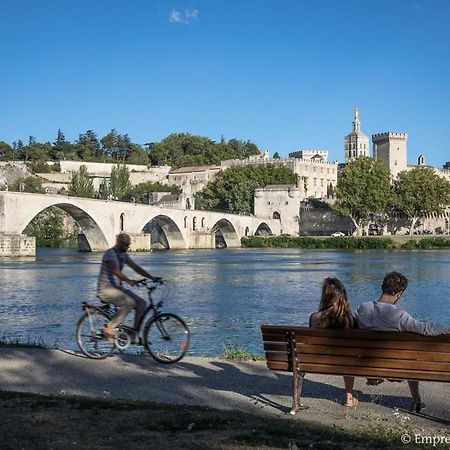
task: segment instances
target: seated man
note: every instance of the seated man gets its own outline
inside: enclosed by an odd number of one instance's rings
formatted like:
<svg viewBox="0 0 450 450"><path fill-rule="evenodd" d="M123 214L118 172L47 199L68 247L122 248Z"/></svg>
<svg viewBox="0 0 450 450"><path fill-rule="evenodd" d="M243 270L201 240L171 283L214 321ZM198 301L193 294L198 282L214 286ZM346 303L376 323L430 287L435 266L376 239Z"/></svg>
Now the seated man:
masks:
<svg viewBox="0 0 450 450"><path fill-rule="evenodd" d="M390 272L385 277L382 284L382 294L380 298L372 302L364 303L359 306L355 313L356 318L360 329L391 331L406 331L431 336L450 333L450 327L437 324L418 321L405 311L398 309L395 305L406 289L408 284L408 280L403 274L396 272ZM409 386L412 398L411 411L420 412L425 406L420 397L418 381L408 381ZM377 384L383 380L374 379L369 379L367 384Z"/></svg>
<svg viewBox="0 0 450 450"><path fill-rule="evenodd" d="M129 235L125 233L120 233L117 237L115 246L109 249L104 253L98 280L97 295L104 302L113 304L119 307L118 313L113 317L105 328L105 332L109 342L114 342L115 335L114 330L123 320L127 315L131 309L135 309L135 313L134 328L136 329L145 310L146 306L146 301L130 290L123 287L121 283L125 282L133 286L138 282L127 277L122 273L124 265L127 265L137 273L142 276L156 281L162 279L153 276L133 261L127 253L131 240Z"/></svg>

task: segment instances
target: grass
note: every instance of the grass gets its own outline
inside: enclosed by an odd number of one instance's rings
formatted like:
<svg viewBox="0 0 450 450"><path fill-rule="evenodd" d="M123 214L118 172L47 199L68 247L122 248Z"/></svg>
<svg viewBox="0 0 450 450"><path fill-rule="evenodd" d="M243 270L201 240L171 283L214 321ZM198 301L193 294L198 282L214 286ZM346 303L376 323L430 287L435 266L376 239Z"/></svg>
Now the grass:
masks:
<svg viewBox="0 0 450 450"><path fill-rule="evenodd" d="M304 420L301 416L265 416L193 406L157 404L148 402L98 399L66 396L50 396L0 391L0 434L2 438L2 449L32 448L37 450L53 448L138 449L180 448L187 449L260 449L290 448L327 449L396 449L404 447L401 443L401 436L406 433L412 435L414 431L394 423L362 427L357 424L348 430Z"/></svg>
<svg viewBox="0 0 450 450"><path fill-rule="evenodd" d="M47 344L42 338L34 339L30 338L32 337L24 338L21 336L15 336L13 335L9 336L5 334L0 337L0 347L9 347L32 348L38 348L43 349L56 348L56 345L51 345Z"/></svg>
<svg viewBox="0 0 450 450"><path fill-rule="evenodd" d="M263 355L256 354L242 347L237 344L228 342L223 345L223 353L218 356L226 360L237 361L247 361L251 360L255 361L259 360L263 360L265 359Z"/></svg>

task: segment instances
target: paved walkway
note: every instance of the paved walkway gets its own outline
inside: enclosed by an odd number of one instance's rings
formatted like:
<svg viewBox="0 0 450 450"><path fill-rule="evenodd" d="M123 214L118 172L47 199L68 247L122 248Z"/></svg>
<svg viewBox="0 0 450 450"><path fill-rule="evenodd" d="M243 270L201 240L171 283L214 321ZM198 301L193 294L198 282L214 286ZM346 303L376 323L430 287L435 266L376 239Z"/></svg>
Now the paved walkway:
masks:
<svg viewBox="0 0 450 450"><path fill-rule="evenodd" d="M285 373L268 371L264 362L232 362L220 359L188 357L176 365L160 365L148 356L119 355L103 360L91 360L71 351L10 348L0 348L0 389L45 394L65 394L107 398L118 398L178 404L207 406L220 409L236 409L253 413L283 415L289 411L291 403L292 375ZM303 391L303 403L311 408L307 411L300 411L294 419L310 420L350 427L384 423L388 426L406 424L426 429L445 430L450 428L450 389L448 384L438 383L425 383L421 385L423 399L428 406L423 415L409 414L409 391L406 383L385 383L372 387L366 386L364 379L356 379L355 390L360 402L357 408L346 408L339 403L344 398L342 377L310 375L305 381Z"/></svg>

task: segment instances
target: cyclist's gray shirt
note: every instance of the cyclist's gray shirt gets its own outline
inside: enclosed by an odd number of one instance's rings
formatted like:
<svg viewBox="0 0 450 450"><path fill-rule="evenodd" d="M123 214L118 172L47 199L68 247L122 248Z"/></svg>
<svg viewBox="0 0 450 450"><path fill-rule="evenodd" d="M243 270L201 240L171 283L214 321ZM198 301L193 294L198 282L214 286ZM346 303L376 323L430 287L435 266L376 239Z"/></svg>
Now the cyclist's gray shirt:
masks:
<svg viewBox="0 0 450 450"><path fill-rule="evenodd" d="M102 262L98 279L97 292L100 293L103 289L112 287L122 289L121 282L113 274L109 269L108 271L107 262L110 261L115 261L121 272L125 264L128 264L131 259L129 255L125 252L119 252L114 248L110 248L103 254Z"/></svg>
<svg viewBox="0 0 450 450"><path fill-rule="evenodd" d="M404 310L398 309L395 305L374 301L359 305L355 313L358 324L358 328L372 330L395 331L407 331L419 334L431 336L450 333L450 327L436 323L422 322L415 319L408 313Z"/></svg>

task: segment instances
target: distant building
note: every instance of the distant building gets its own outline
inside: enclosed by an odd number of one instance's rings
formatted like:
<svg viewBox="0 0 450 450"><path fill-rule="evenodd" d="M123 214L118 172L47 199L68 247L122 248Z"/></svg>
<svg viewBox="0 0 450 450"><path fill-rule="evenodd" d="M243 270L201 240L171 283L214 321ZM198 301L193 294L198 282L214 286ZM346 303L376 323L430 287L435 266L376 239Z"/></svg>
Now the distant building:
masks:
<svg viewBox="0 0 450 450"><path fill-rule="evenodd" d="M373 155L374 159L383 161L389 169L391 174L392 180L396 178L399 172L407 170L407 133L391 132L381 133L372 135L373 151Z"/></svg>
<svg viewBox="0 0 450 450"><path fill-rule="evenodd" d="M369 138L361 131L360 127L360 123L358 107L355 107L354 112L353 131L345 137L344 142L344 147L345 163L348 163L359 157L369 156Z"/></svg>
<svg viewBox="0 0 450 450"><path fill-rule="evenodd" d="M307 160L318 160L327 161L328 157L328 151L322 150L300 150L293 152L289 153L289 157L292 158L302 159Z"/></svg>

